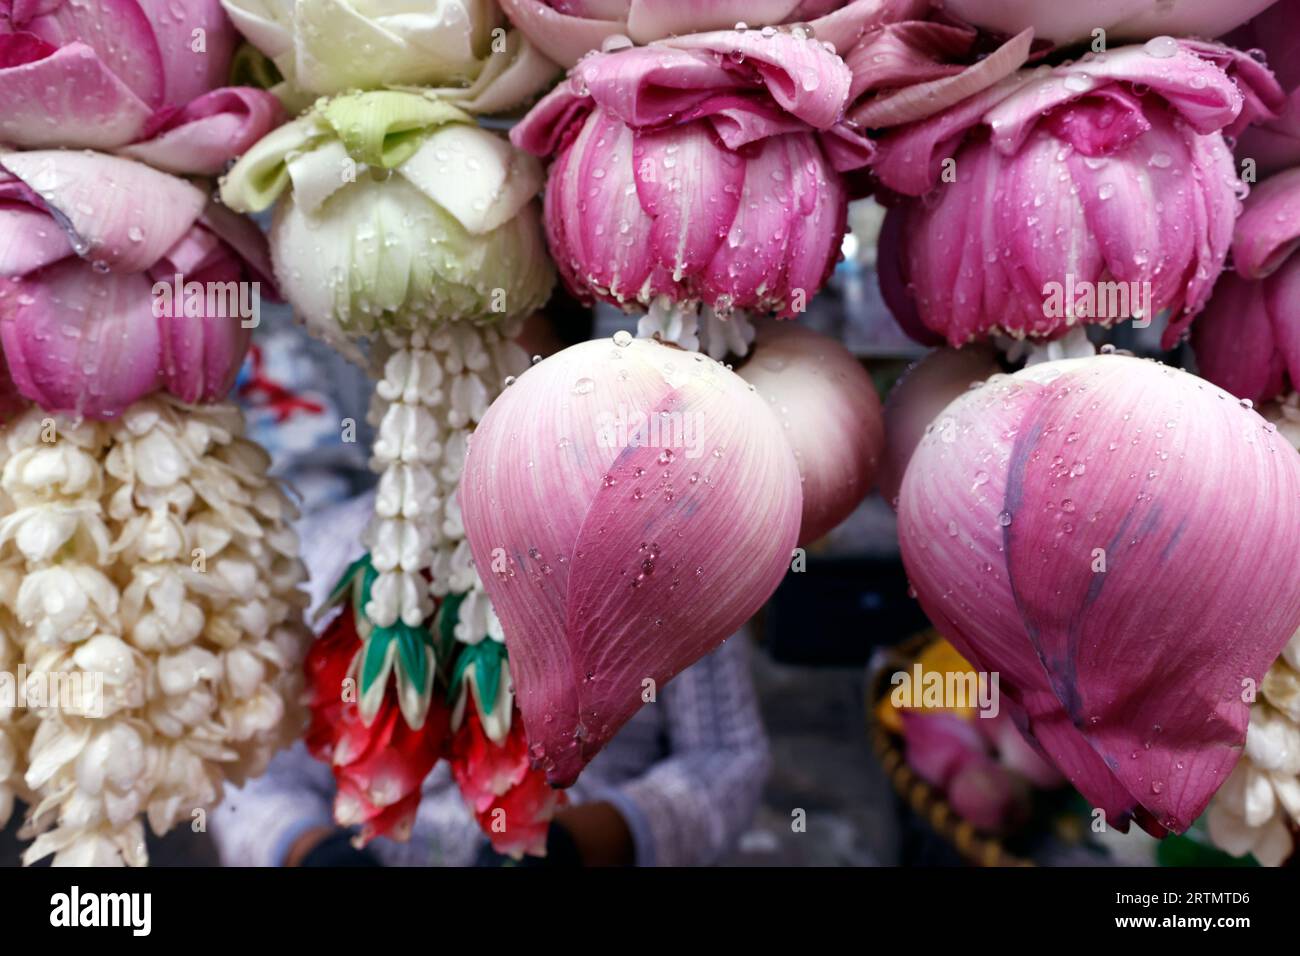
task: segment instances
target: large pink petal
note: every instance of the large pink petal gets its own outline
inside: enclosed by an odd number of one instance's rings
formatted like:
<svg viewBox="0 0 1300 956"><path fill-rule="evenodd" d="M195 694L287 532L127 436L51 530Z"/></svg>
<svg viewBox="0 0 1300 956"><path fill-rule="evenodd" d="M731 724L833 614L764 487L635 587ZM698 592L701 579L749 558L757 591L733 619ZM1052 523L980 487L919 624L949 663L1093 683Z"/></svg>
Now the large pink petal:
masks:
<svg viewBox="0 0 1300 956"><path fill-rule="evenodd" d="M95 417L114 416L157 387L160 349L157 321L152 314L151 282L144 276L101 273L75 258L49 267L36 277L14 283L8 295L0 296L0 336L9 370L20 393L46 410Z"/></svg>
<svg viewBox="0 0 1300 956"><path fill-rule="evenodd" d="M154 28L138 0L99 0L94 3L62 3L26 24L24 29L54 46L64 46L78 41L93 49L100 62L113 72L147 106L156 109L166 105L166 85L164 60Z"/></svg>
<svg viewBox="0 0 1300 956"><path fill-rule="evenodd" d="M173 302L173 308L157 319L160 328L162 381L168 390L183 401L191 403L216 401L227 395L233 385L251 340L252 330L244 326L238 315L222 314L229 310L219 304L217 314L207 314L205 293L203 315L186 314L184 303ZM244 277L236 259L228 255L205 269L185 274L186 281L199 283L205 292L216 284L239 283Z"/></svg>
<svg viewBox="0 0 1300 956"><path fill-rule="evenodd" d="M73 247L82 257L117 271L138 272L148 268L191 227L206 205L207 197L192 184L130 160L88 152L55 150L0 154L0 163L37 193L69 236Z"/></svg>
<svg viewBox="0 0 1300 956"><path fill-rule="evenodd" d="M544 0L500 0L501 7L513 23L548 57L566 68L574 66L588 51L600 49L603 42L607 37L627 32L624 20L600 19L569 15L556 11Z"/></svg>
<svg viewBox="0 0 1300 956"><path fill-rule="evenodd" d="M106 66L93 49L77 41L57 49L25 33L0 37L0 140L26 148L60 145L71 147L114 148L139 137L150 119L151 109Z"/></svg>
<svg viewBox="0 0 1300 956"><path fill-rule="evenodd" d="M220 0L187 0L179 7L175 0L134 0L148 19L155 35L165 80L164 103L182 105L225 83L238 35L222 8ZM194 49L199 30L203 40L202 49Z"/></svg>
<svg viewBox="0 0 1300 956"><path fill-rule="evenodd" d="M72 254L72 249L65 234L44 211L27 204L0 199L0 277L21 277Z"/></svg>
<svg viewBox="0 0 1300 956"><path fill-rule="evenodd" d="M1272 176L1254 188L1237 223L1232 250L1236 271L1244 277L1260 278L1274 271L1295 252L1300 243L1300 167Z"/></svg>
<svg viewBox="0 0 1300 956"><path fill-rule="evenodd" d="M1300 565L1290 558L1300 521L1300 462L1255 413L1194 377L1137 360L1113 357L1077 365L1047 384L1020 420L1004 494L1006 560L1017 608L1066 714L1135 799L1164 827L1181 833L1199 816L1240 755L1248 714L1245 691L1256 685L1300 622ZM1104 555L1105 571L1097 571L1098 548Z"/></svg>
<svg viewBox="0 0 1300 956"><path fill-rule="evenodd" d="M1278 351L1267 301L1266 282L1248 280L1234 274L1225 274L1219 281L1207 307L1194 324L1192 342L1201 375L1237 397L1260 402L1276 396L1283 388L1285 364Z"/></svg>

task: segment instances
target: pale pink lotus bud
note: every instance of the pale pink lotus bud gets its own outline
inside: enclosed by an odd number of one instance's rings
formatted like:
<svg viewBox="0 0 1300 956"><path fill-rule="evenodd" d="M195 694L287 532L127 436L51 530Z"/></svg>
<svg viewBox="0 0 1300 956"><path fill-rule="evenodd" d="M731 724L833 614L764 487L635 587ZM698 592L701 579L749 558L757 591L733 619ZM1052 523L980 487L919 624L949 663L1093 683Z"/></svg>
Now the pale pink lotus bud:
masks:
<svg viewBox="0 0 1300 956"><path fill-rule="evenodd" d="M213 174L284 119L280 104L271 94L253 88L224 88L237 35L216 0L178 0L169 4L150 0L107 0L90 4L76 0L15 0L0 6L0 142L24 148L80 147L119 152L177 174Z"/></svg>
<svg viewBox="0 0 1300 956"><path fill-rule="evenodd" d="M845 229L848 194L840 173L864 166L872 151L871 142L842 122L852 76L843 61L814 40L784 32L766 36L757 30L693 35L587 58L511 132L515 144L539 156L552 157L544 212L550 248L566 284L583 300L601 299L625 308L647 307L661 297L680 304L704 304L724 317L736 308L789 316L802 311L833 270Z"/></svg>
<svg viewBox="0 0 1300 956"><path fill-rule="evenodd" d="M473 559L504 630L518 702L535 759L555 786L566 786L642 704L656 699L667 681L724 641L768 599L787 567L798 535L802 501L798 468L780 427L765 403L741 378L706 356L623 334L570 347L529 369L496 400L473 435L458 499Z"/></svg>
<svg viewBox="0 0 1300 956"><path fill-rule="evenodd" d="M1000 372L993 347L985 343L961 349L937 348L909 367L891 391L884 405L883 415L886 441L879 474L880 493L895 507L905 471L917 444L929 430L938 429L942 439L956 440L955 421L941 418L940 414L949 403L972 386Z"/></svg>
<svg viewBox="0 0 1300 956"><path fill-rule="evenodd" d="M1028 785L1005 767L988 758L969 762L952 780L947 791L948 801L957 815L981 830L992 833L1004 833L1013 830L1028 820L1031 812L1031 800Z"/></svg>
<svg viewBox="0 0 1300 956"><path fill-rule="evenodd" d="M778 420L798 462L802 482L803 506L799 543L804 545L821 537L845 519L870 491L885 439L880 403L874 384L860 362L837 341L798 324L767 319L758 324L756 343L737 374L757 388Z"/></svg>
<svg viewBox="0 0 1300 956"><path fill-rule="evenodd" d="M906 330L916 335L918 327L957 346L994 333L1052 339L1076 325L1168 319L1163 341L1172 347L1203 306L1224 264L1243 187L1224 139L1280 100L1280 90L1266 69L1245 54L1209 44L1163 38L1041 71L1025 69L933 116L892 130L881 139L873 170L888 188L912 198L892 208L881 241L881 273L898 279L881 287Z"/></svg>
<svg viewBox="0 0 1300 956"><path fill-rule="evenodd" d="M1252 125L1241 133L1236 150L1239 161L1254 161L1258 173L1267 174L1300 163L1300 0L1278 0L1247 23L1224 38L1224 41L1268 63L1287 95L1286 103L1277 110L1277 115Z"/></svg>
<svg viewBox="0 0 1300 956"><path fill-rule="evenodd" d="M1295 254L1300 241L1300 167L1269 178L1253 190L1236 225L1233 247L1234 272L1222 276L1209 303L1193 329L1193 345L1201 375L1237 396L1260 404L1300 387L1300 267L1300 255Z"/></svg>
<svg viewBox="0 0 1300 956"><path fill-rule="evenodd" d="M217 205L192 184L130 160L84 151L0 152L0 334L8 373L20 395L48 410L111 418L147 394L162 389L189 403L222 399L232 386L260 314L260 296L275 297L264 238L254 224Z"/></svg>
<svg viewBox="0 0 1300 956"><path fill-rule="evenodd" d="M936 430L922 438L908 466L900 494L899 533L907 573L929 618L977 670L999 674L1000 702L1076 788L1121 829L1133 818L1152 833L1182 832L1201 814L1242 753L1253 690L1300 623L1300 567L1293 552L1300 529L1300 456L1253 410L1216 386L1176 369L1119 354L1038 364L963 394L942 413L954 419L956 441L946 441Z"/></svg>
<svg viewBox="0 0 1300 956"><path fill-rule="evenodd" d="M1217 0L1091 0L1079 4L1059 0L939 0L938 5L944 12L973 25L996 33L1013 34L1031 27L1037 36L1060 46L1098 39L1097 30L1107 40L1142 40L1162 35L1216 37L1243 23L1270 5L1275 0L1242 0L1233 4Z"/></svg>
<svg viewBox="0 0 1300 956"><path fill-rule="evenodd" d="M924 15L928 0L701 0L692 3L681 0L501 0L501 6L514 24L551 59L566 67L572 67L589 51L646 43L665 38L743 26L747 30L797 23L812 36L844 52L861 34L882 24Z"/></svg>

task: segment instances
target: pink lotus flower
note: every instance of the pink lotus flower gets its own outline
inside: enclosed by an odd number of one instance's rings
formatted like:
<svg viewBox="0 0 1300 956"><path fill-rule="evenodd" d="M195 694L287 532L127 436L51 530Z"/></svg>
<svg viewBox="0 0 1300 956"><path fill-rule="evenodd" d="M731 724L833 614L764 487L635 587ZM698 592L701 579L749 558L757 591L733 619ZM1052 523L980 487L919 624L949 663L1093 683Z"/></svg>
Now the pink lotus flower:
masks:
<svg viewBox="0 0 1300 956"><path fill-rule="evenodd" d="M1061 46L1093 39L1095 29L1102 29L1109 40L1140 40L1162 35L1216 37L1249 19L1276 0L1241 0L1232 4L1219 0L1092 0L1082 3L1072 3L1061 0L939 0L944 11L975 26L998 33L1010 35L1031 27L1037 36Z"/></svg>
<svg viewBox="0 0 1300 956"><path fill-rule="evenodd" d="M846 66L817 42L788 33L748 31L697 35L588 58L511 133L516 145L541 156L554 156L546 196L546 223L551 249L566 283L581 299L599 298L621 306L650 305L661 295L676 303L702 303L725 315L737 308L792 315L818 290L834 266L845 227L847 193L839 172L863 166L871 144L841 122L852 78Z"/></svg>
<svg viewBox="0 0 1300 956"><path fill-rule="evenodd" d="M1233 247L1234 273L1222 276L1204 313L1195 325L1192 341L1201 374L1238 397L1260 403L1300 388L1300 315L1296 314L1300 296L1300 255L1295 254L1300 238L1300 167L1271 177L1253 191L1237 224Z"/></svg>
<svg viewBox="0 0 1300 956"><path fill-rule="evenodd" d="M1025 70L928 119L893 130L882 139L874 170L885 186L912 198L892 210L881 240L881 274L898 276L881 287L904 328L915 334L918 327L957 346L993 333L1053 338L1078 322L1110 324L1131 318L1169 317L1164 342L1173 345L1205 302L1225 261L1242 187L1223 137L1279 103L1280 92L1268 72L1246 55L1211 45L1165 38L1041 72Z"/></svg>
<svg viewBox="0 0 1300 956"><path fill-rule="evenodd" d="M140 0L103 0L92 4L71 0L0 0L0 142L24 148L63 147L115 151L177 174L213 174L284 119L278 101L267 92L246 88L219 88L225 83L236 36L218 0L182 0L169 4Z"/></svg>
<svg viewBox="0 0 1300 956"><path fill-rule="evenodd" d="M1118 828L1134 817L1150 832L1182 831L1200 815L1241 754L1248 720L1248 695L1300 624L1300 568L1293 551L1300 528L1300 458L1258 414L1215 386L1180 371L1130 357L1106 355L1036 365L966 393L941 413L954 419L954 442L932 433L922 439L908 466L899 501L899 531L905 565L923 607L936 626L978 670L999 673L1002 703L1067 778Z"/></svg>
<svg viewBox="0 0 1300 956"><path fill-rule="evenodd" d="M1278 0L1244 26L1225 37L1223 41L1266 60L1287 95L1286 103L1278 112L1278 116L1250 126L1240 136L1236 151L1240 160L1254 159L1261 174L1268 174L1300 163L1300 0Z"/></svg>
<svg viewBox="0 0 1300 956"><path fill-rule="evenodd" d="M587 52L600 49L613 38L626 37L639 45L678 35L728 29L742 22L750 28L803 23L821 40L845 51L862 32L880 24L921 15L928 0L706 0L690 3L679 0L500 0L508 17L548 56L565 67L573 67Z"/></svg>
<svg viewBox="0 0 1300 956"><path fill-rule="evenodd" d="M874 384L860 362L838 342L797 324L768 319L758 325L756 344L737 373L759 391L780 423L799 466L804 504L798 543L805 544L817 540L844 520L870 491L885 440L879 399Z"/></svg>
<svg viewBox="0 0 1300 956"><path fill-rule="evenodd" d="M187 402L216 402L228 393L247 348L260 292L274 295L264 238L253 224L212 203L192 184L127 159L80 151L0 152L0 336L9 373L22 396L46 409L102 418L117 415L133 402L157 390L165 390Z"/></svg>
<svg viewBox="0 0 1300 956"><path fill-rule="evenodd" d="M886 440L879 476L880 492L895 508L907 465L922 436L937 428L945 440L956 440L955 421L941 414L948 404L975 384L984 381L1001 370L992 346L981 344L958 350L946 348L935 349L909 368L894 386L885 403L883 416Z"/></svg>
<svg viewBox="0 0 1300 956"><path fill-rule="evenodd" d="M504 629L518 702L534 756L554 786L567 786L620 727L672 677L720 644L767 600L786 570L799 530L802 494L796 461L766 403L736 375L708 357L625 335L571 347L531 368L496 400L472 437L460 491L461 513L475 563Z"/></svg>

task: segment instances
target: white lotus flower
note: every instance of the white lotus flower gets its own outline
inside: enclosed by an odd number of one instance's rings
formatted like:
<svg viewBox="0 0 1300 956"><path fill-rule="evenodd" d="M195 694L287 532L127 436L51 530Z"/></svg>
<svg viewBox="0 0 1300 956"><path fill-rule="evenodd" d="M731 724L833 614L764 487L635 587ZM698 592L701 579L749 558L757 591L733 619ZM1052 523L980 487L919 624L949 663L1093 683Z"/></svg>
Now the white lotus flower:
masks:
<svg viewBox="0 0 1300 956"><path fill-rule="evenodd" d="M26 864L53 854L55 865L145 864L142 816L158 834L217 802L226 779L240 782L263 769L275 750L291 742L300 730L300 664L309 635L300 620L307 597L298 589L305 577L291 529L294 509L267 474L268 456L241 437L242 417L233 405L185 406L170 398L149 398L112 421L57 421L57 440L42 440L43 411L31 410L0 428L0 487L10 511L0 531L0 618L22 624L0 635L0 665L11 672L21 663L38 683L79 678L89 690L76 699L44 698L0 715L0 823L8 816L15 795L30 807L21 835L35 840L23 855Z"/></svg>

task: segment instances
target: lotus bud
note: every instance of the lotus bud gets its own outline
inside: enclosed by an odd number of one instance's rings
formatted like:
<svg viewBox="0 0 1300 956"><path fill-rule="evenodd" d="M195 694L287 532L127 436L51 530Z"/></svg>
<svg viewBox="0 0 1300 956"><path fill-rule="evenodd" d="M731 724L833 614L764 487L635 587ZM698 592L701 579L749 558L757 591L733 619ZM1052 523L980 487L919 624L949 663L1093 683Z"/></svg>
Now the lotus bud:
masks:
<svg viewBox="0 0 1300 956"><path fill-rule="evenodd" d="M793 34L728 31L688 36L587 58L511 132L513 142L532 153L552 158L546 197L546 223L550 247L566 284L583 301L601 299L626 309L649 310L640 334L658 333L690 348L702 345L715 357L744 346L749 335L726 331L726 319L752 312L792 316L801 312L829 276L837 258L845 228L848 192L840 174L866 164L872 144L842 122L852 76L842 61L816 41Z"/></svg>
<svg viewBox="0 0 1300 956"><path fill-rule="evenodd" d="M763 399L728 369L704 356L624 334L574 346L532 367L496 400L474 435L460 491L461 512L473 557L506 636L518 702L532 754L553 786L567 786L622 725L672 677L717 646L760 607L782 578L798 535L802 505L798 467L780 428Z"/></svg>
<svg viewBox="0 0 1300 956"><path fill-rule="evenodd" d="M1256 412L1215 386L1181 371L1123 355L1042 363L990 381L958 398L941 414L952 419L953 441L936 430L922 438L907 468L900 495L899 530L904 563L924 611L978 671L999 673L1002 703L1043 752L1116 828L1135 818L1152 833L1182 832L1198 817L1241 755L1246 733L1249 694L1300 624L1300 567L1292 553L1300 519L1300 458Z"/></svg>
<svg viewBox="0 0 1300 956"><path fill-rule="evenodd" d="M217 205L192 184L133 161L90 152L38 151L0 153L0 214L0 328L8 374L20 395L48 410L100 418L118 416L135 401L162 390L189 404L223 399L233 384L260 313L260 294L275 295L263 238L255 226Z"/></svg>
<svg viewBox="0 0 1300 956"><path fill-rule="evenodd" d="M991 759L985 759L970 762L958 772L949 785L947 795L953 810L962 818L981 830L993 833L1010 832L1028 820L1031 811L1030 792L1025 782Z"/></svg>
<svg viewBox="0 0 1300 956"><path fill-rule="evenodd" d="M569 69L590 51L611 50L677 36L733 28L755 29L788 24L798 24L806 33L843 51L863 32L895 20L905 20L924 14L926 0L711 0L690 4L669 0L500 0L505 13L549 58Z"/></svg>
<svg viewBox="0 0 1300 956"><path fill-rule="evenodd" d="M879 476L881 494L896 508L903 477L913 452L923 435L938 428L942 439L956 440L955 422L939 414L957 397L973 386L1000 372L993 348L984 343L962 349L936 349L909 367L891 391L885 403L883 414L885 441Z"/></svg>
<svg viewBox="0 0 1300 956"><path fill-rule="evenodd" d="M802 482L803 508L799 540L800 545L815 541L843 521L865 497L873 482L885 439L878 395L869 375L853 355L838 342L795 323L784 323L769 319L758 324L756 345L737 373L758 390L781 425L798 463Z"/></svg>
<svg viewBox="0 0 1300 956"><path fill-rule="evenodd" d="M28 700L22 720L6 720L0 737L15 747L10 769L0 742L0 811L16 792L27 804L25 864L53 855L56 865L145 864L142 818L160 835L218 800L224 782L261 773L274 752L299 732L300 660L308 635L299 618L307 599L298 589L306 578L290 528L295 509L266 473L270 458L243 439L241 414L232 405L190 405L163 394L140 399L111 421L66 418L30 408L0 427L0 487L8 506L0 531L0 600L7 618L23 623L0 640L0 665L26 664L31 686L66 687L68 699ZM177 534L163 537L149 532L159 509L174 514Z"/></svg>
<svg viewBox="0 0 1300 956"><path fill-rule="evenodd" d="M1162 35L1216 37L1245 22L1270 5L1275 0L1246 0L1242 3L1225 4L1216 0L1183 0L1177 3L1166 3L1161 0L1105 0L1101 3L1071 4L1050 0L943 0L942 7L949 15L994 33L1013 34L1032 27L1036 36L1061 47L1096 38L1098 28L1110 39L1143 40Z"/></svg>
<svg viewBox="0 0 1300 956"><path fill-rule="evenodd" d="M1240 161L1254 163L1258 174L1269 174L1300 163L1300 61L1296 44L1300 38L1300 4L1294 0L1277 0L1244 25L1224 38L1225 42L1267 61L1287 95L1286 103L1276 110L1277 114L1247 128L1239 138L1236 151Z"/></svg>
<svg viewBox="0 0 1300 956"><path fill-rule="evenodd" d="M1208 306L1193 329L1193 343L1199 369L1206 378L1239 397L1260 403L1292 392L1300 382L1300 325L1295 312L1295 303L1300 300L1300 255L1293 254L1300 243L1300 169L1292 169L1267 179L1252 192L1242 215L1237 221L1233 245L1234 272L1221 277Z"/></svg>
<svg viewBox="0 0 1300 956"><path fill-rule="evenodd" d="M495 3L482 0L442 0L415 4L393 0L221 0L239 32L272 61L283 79L272 89L295 114L305 108L318 96L392 87L442 87L440 95L458 99L466 109L490 114L514 107L546 88L560 72L520 32L503 30L504 19Z"/></svg>
<svg viewBox="0 0 1300 956"><path fill-rule="evenodd" d="M1224 139L1281 97L1272 75L1250 57L1210 44L1166 39L1108 51L1104 59L1067 63L1046 71L1023 70L936 115L892 130L883 137L872 169L886 186L911 198L892 208L882 234L880 257L884 292L905 330L916 336L918 327L956 347L993 333L1053 340L1077 325L1165 319L1164 344L1171 348L1204 304L1224 264L1243 187Z"/></svg>
<svg viewBox="0 0 1300 956"><path fill-rule="evenodd" d="M168 5L137 0L91 4L68 0L44 0L36 3L6 3L0 19L0 142L23 148L69 147L118 152L172 173L211 175L284 119L275 97L258 89L225 87L236 37L217 0L184 0Z"/></svg>

